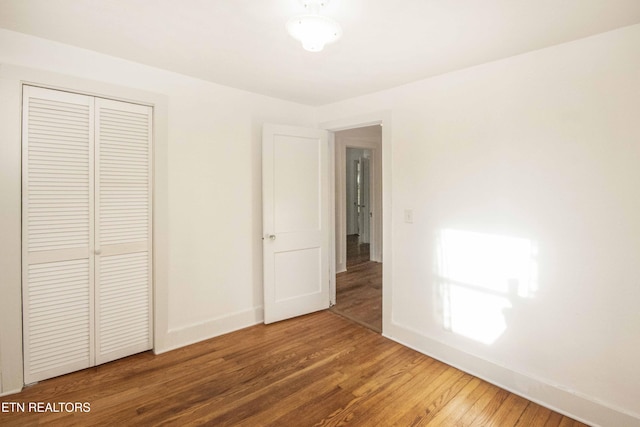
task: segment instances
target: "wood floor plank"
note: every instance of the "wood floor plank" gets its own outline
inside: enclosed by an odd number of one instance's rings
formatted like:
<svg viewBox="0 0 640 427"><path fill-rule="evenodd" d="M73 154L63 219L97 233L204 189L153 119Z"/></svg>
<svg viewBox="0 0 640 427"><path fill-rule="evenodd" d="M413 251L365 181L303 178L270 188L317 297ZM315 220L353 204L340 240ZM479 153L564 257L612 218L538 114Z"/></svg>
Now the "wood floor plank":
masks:
<svg viewBox="0 0 640 427"><path fill-rule="evenodd" d="M564 417L560 414L555 412L552 412L547 418L547 419L544 424L544 427L557 427L561 424L560 423Z"/></svg>
<svg viewBox="0 0 640 427"><path fill-rule="evenodd" d="M154 425L278 426L391 425L443 425L558 426L583 425L392 341L329 311L325 311L270 325L259 325L159 355L144 353L42 382L26 388L22 393L0 398L0 402L89 402L92 410L87 413L36 413L0 412L0 426L58 425Z"/></svg>
<svg viewBox="0 0 640 427"><path fill-rule="evenodd" d="M537 404L530 402L527 406L525 410L521 415L516 425L517 427L544 426L548 418L552 411Z"/></svg>
<svg viewBox="0 0 640 427"><path fill-rule="evenodd" d="M493 415L490 421L485 425L488 427L500 427L506 425L515 425L526 408L529 402L521 397L514 394L510 394L503 402L498 409Z"/></svg>
<svg viewBox="0 0 640 427"><path fill-rule="evenodd" d="M502 389L498 389L497 393L494 394L480 413L471 421L469 425L474 426L485 426L491 422L497 411L510 394L510 393Z"/></svg>
<svg viewBox="0 0 640 427"><path fill-rule="evenodd" d="M496 395L500 390L499 388L486 382L482 381L480 385L476 390L478 395L477 399L475 399L476 395L474 392L473 397L465 401L465 405L468 405L464 412L456 422L455 425L462 426L467 426L472 425L474 420L480 416L480 415L491 402Z"/></svg>
<svg viewBox="0 0 640 427"><path fill-rule="evenodd" d="M485 391L481 386L483 385L483 381L477 378L472 378L443 408L432 417L429 423L433 425L454 425L465 413L481 396Z"/></svg>
<svg viewBox="0 0 640 427"><path fill-rule="evenodd" d="M394 405L396 414L402 414L402 416L391 416L389 417L394 425L407 425L418 426L429 425L433 419L448 403L456 394L468 384L472 377L454 369L450 368L438 378L446 377L447 380L431 387L424 383L425 393L416 393L415 390L410 390L408 395L404 397L410 402L407 407L399 406L400 401ZM382 417L381 422L385 422Z"/></svg>
<svg viewBox="0 0 640 427"><path fill-rule="evenodd" d="M392 424L400 416L406 413L406 409L410 408L420 397L427 393L431 393L438 394L434 390L440 390L443 384L459 379L462 375L461 371L455 372L437 366L435 370L427 368L429 371L434 373L434 377L430 379L428 375L421 375L418 373L407 373L383 389L378 390L374 398L368 398L363 401L362 410L354 411L358 418L368 425ZM376 411L369 411L364 409L371 406L378 408ZM407 406L404 406L405 402L409 402ZM434 367L431 363L430 367Z"/></svg>

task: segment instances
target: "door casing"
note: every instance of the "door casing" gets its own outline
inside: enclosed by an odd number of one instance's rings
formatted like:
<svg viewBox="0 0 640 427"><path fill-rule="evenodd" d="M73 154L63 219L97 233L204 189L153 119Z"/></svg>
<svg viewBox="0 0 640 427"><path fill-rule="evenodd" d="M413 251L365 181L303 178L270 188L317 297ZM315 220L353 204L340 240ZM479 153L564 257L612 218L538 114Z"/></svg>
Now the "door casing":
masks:
<svg viewBox="0 0 640 427"><path fill-rule="evenodd" d="M391 148L392 122L390 111L381 111L364 115L321 122L318 127L329 131L330 155L330 164L334 173L330 175L331 182L330 189L330 201L332 213L336 211L336 193L335 170L338 166L336 162L335 137L334 132L361 127L376 125L380 125L382 129L381 147L379 151L380 177L381 188L379 192L382 197L380 219L381 251L380 255L382 260L382 254L386 254L384 261L382 284L383 301L382 314L382 335L391 325L392 309L392 276L393 260L391 255L392 241L391 229L392 209L391 181L392 177L391 162ZM330 254L331 274L330 289L331 303L335 305L336 297L335 277L336 273L336 228L335 215L331 215L332 219L330 238Z"/></svg>

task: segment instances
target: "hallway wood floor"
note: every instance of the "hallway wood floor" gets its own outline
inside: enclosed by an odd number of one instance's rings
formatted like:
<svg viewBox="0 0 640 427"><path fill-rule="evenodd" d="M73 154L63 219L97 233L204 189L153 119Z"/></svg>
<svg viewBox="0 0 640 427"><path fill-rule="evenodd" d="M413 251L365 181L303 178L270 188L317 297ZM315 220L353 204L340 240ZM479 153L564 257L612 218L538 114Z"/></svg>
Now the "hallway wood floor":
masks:
<svg viewBox="0 0 640 427"><path fill-rule="evenodd" d="M470 426L541 426L554 427L584 426L579 423L394 342L329 311L317 313L269 325L258 325L156 356L148 352L42 382L27 388L20 394L0 398L0 402L89 402L90 413L0 413L0 426L54 425L133 425L292 426L301 427L319 425L387 426L391 425Z"/></svg>
<svg viewBox="0 0 640 427"><path fill-rule="evenodd" d="M333 311L377 332L382 332L382 263L369 261L369 244L358 244L358 235L348 235L347 240L347 271L336 275L336 304L332 307Z"/></svg>

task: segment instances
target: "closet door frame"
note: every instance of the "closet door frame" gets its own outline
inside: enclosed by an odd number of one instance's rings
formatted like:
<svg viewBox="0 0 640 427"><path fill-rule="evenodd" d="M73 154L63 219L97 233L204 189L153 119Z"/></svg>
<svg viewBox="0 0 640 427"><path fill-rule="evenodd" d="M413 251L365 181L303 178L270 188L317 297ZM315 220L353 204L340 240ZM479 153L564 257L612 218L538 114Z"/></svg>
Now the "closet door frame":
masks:
<svg viewBox="0 0 640 427"><path fill-rule="evenodd" d="M73 90L67 90L35 83L21 82L22 102L21 144L22 152L22 197L21 201L22 219L22 300L23 314L22 328L24 364L24 384L28 384L45 378L49 378L107 362L96 362L97 357L96 344L96 297L95 293L96 271L95 239L97 230L95 186L97 185L94 172L97 159L95 103L97 99L111 100L132 105L149 108L148 199L149 208L148 219L148 237L146 247L148 254L147 270L149 275L148 294L149 313L148 318L149 326L148 345L139 351L154 349L156 339L155 334L155 274L154 260L155 256L153 239L154 227L153 215L154 191L154 107L144 102L139 103L105 96L105 97ZM29 134L27 127L28 107L29 101L27 92L41 90L59 92L64 97L84 97L92 99L92 127L90 149L90 202L94 209L90 209L89 231L89 243L87 258L89 263L90 297L90 328L89 363L76 363L68 370L52 370L39 373L38 377L29 374L27 356L29 349L28 335L29 331L28 313L25 309L25 296L27 291L29 263L57 261L61 256L29 253L28 234L28 203L29 197L28 164ZM60 252L72 257L78 257L77 248ZM110 360L118 358L113 356Z"/></svg>

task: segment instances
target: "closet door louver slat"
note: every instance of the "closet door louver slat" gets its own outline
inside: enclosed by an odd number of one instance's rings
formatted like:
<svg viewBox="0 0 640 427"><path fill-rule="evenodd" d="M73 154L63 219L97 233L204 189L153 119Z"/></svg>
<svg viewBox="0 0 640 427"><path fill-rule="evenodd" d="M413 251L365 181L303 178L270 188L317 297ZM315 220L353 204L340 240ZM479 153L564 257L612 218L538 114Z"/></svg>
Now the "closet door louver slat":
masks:
<svg viewBox="0 0 640 427"><path fill-rule="evenodd" d="M150 315L149 294L148 252L144 251L122 255L102 256L100 262L99 290L100 312L98 331L99 337L97 354L100 360L98 363L103 363L109 354L114 359L123 354L131 354L150 349L150 324L148 320Z"/></svg>
<svg viewBox="0 0 640 427"><path fill-rule="evenodd" d="M89 252L93 246L93 164L94 124L93 101L91 97L25 86L23 101L23 295L25 374L25 384L91 366L93 358L93 260Z"/></svg>

